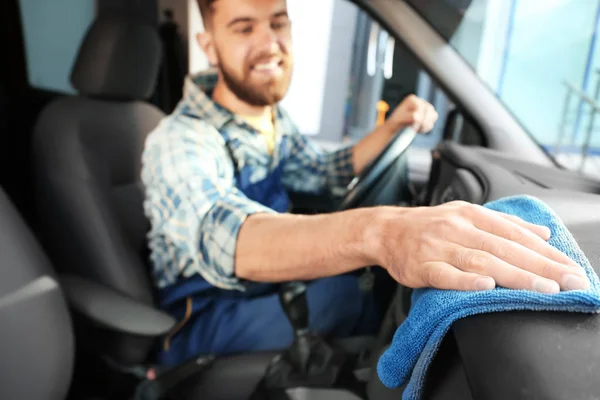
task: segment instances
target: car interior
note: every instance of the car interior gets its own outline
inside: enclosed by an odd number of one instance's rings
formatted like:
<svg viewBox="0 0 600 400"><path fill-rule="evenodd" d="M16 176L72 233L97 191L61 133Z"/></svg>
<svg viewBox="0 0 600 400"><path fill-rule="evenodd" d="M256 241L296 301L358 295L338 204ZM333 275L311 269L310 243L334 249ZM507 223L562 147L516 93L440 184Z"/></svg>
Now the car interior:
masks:
<svg viewBox="0 0 600 400"><path fill-rule="evenodd" d="M173 369L159 367L155 356L162 340L178 322L158 307L150 273L146 240L149 224L143 212L144 191L139 178L145 137L168 113L156 95L166 51L155 26L121 13L96 14L79 47L69 76L76 94L64 94L34 87L29 83L19 0L10 0L0 3L0 51L9 62L0 63L0 136L2 152L0 178L0 272L0 352L4 364L0 376L0 397L4 399L60 400L127 399L137 400L182 399L400 399L404 388L388 389L378 380L375 365L409 311L411 290L395 283L389 285L389 305L378 336L335 339L303 335L308 312L302 282L281 284L281 303L295 332L295 343L287 349L227 356L200 355ZM292 193L295 213L317 213L380 205L435 206L455 199L480 204L514 194L531 194L543 200L563 219L596 271L600 271L600 181L560 168L520 130L499 103L451 53L432 51L444 45L443 39L404 1L396 0L352 1L394 36L398 47L415 57L455 105L443 118L442 136L427 154L427 168L411 165L411 147L418 138L411 128L397 133L381 154L352 182L346 193L326 199ZM424 399L588 399L600 397L600 385L595 367L600 363L599 316L565 313L509 312L467 317L453 324L434 360L425 383Z"/></svg>

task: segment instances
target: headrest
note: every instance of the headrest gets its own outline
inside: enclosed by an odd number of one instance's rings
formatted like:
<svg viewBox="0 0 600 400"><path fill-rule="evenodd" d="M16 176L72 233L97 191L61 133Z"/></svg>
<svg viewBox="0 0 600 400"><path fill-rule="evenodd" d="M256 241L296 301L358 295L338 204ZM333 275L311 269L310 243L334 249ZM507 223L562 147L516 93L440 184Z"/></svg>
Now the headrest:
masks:
<svg viewBox="0 0 600 400"><path fill-rule="evenodd" d="M107 98L133 100L146 100L151 96L156 82L161 60L162 50L157 28L117 16L99 16L89 29L82 43L71 74L72 85L83 95Z"/></svg>

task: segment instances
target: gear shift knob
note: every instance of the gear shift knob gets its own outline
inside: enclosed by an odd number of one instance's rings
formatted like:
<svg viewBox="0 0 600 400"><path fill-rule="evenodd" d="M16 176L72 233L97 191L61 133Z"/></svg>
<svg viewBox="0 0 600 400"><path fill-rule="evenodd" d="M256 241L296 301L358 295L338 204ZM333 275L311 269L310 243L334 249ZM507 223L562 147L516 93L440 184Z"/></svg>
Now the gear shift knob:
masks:
<svg viewBox="0 0 600 400"><path fill-rule="evenodd" d="M281 305L293 328L295 336L297 337L307 333L309 322L308 308L306 296L306 286L303 282L288 282L281 285L281 289L279 292L279 297Z"/></svg>
<svg viewBox="0 0 600 400"><path fill-rule="evenodd" d="M314 385L328 387L333 386L339 374L344 359L343 354L331 347L320 337L309 332L309 313L306 294L307 287L302 281L280 283L279 298L282 308L293 328L294 334L294 340L292 344L282 355L275 358L274 362L270 365L266 374L265 385L270 388L283 388Z"/></svg>

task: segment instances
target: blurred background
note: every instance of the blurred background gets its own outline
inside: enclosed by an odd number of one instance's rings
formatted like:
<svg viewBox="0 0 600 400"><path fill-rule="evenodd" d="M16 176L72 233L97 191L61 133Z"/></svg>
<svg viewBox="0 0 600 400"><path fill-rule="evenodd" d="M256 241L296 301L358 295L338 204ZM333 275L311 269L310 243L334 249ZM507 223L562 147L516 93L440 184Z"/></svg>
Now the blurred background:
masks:
<svg viewBox="0 0 600 400"><path fill-rule="evenodd" d="M563 165L588 175L600 177L600 115L600 44L597 39L600 16L600 0L406 0L438 30L516 117L528 132ZM392 108L410 92L430 100L443 115L452 104L405 48L388 36L386 32L348 0L288 0L293 29L296 65L291 90L283 103L305 134L332 145L359 138L372 129L377 116L377 102L384 101ZM36 87L73 93L69 80L70 68L81 39L96 13L121 12L147 20L159 29L166 50L161 77L157 85L156 103L168 113L181 97L181 83L185 74L207 68L206 59L192 38L203 28L195 0L55 0L51 2L20 0L29 65L29 81ZM415 151L427 152L440 139L442 122L430 135L419 138ZM151 1L157 5L153 10L139 5ZM63 9L71 9L72 16L61 15Z"/></svg>

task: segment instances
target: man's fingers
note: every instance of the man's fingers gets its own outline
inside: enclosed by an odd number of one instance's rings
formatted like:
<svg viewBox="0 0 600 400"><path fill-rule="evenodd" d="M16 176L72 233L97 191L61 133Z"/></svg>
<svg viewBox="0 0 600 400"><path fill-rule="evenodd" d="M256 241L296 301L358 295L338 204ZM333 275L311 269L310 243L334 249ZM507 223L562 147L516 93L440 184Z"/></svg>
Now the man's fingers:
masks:
<svg viewBox="0 0 600 400"><path fill-rule="evenodd" d="M429 108L430 107L432 111L433 117L432 116L433 123L437 122L438 118L439 120L439 115L437 111L435 109L433 105L429 104Z"/></svg>
<svg viewBox="0 0 600 400"><path fill-rule="evenodd" d="M486 214L486 218L477 219L474 223L477 228L520 244L556 262L570 267L580 274L585 275L584 271L578 264L556 248L547 243L550 236L550 232L548 228L529 223L517 217L482 208L481 211Z"/></svg>
<svg viewBox="0 0 600 400"><path fill-rule="evenodd" d="M550 238L551 232L548 227L539 225L533 224L520 218L519 217L494 211L498 215L503 218L507 219L512 222L524 228L529 230L544 240L548 240Z"/></svg>
<svg viewBox="0 0 600 400"><path fill-rule="evenodd" d="M418 132L422 133L426 133L431 131L438 117L437 113L432 105L424 100L420 100L418 108L423 111L420 115L421 119L422 120L418 121L420 124Z"/></svg>
<svg viewBox="0 0 600 400"><path fill-rule="evenodd" d="M427 107L427 112L428 122L433 125L434 125L437 120L438 120L439 116L432 104L426 102L424 107Z"/></svg>
<svg viewBox="0 0 600 400"><path fill-rule="evenodd" d="M483 231L476 232L477 237L472 238L472 242L475 250L482 250L493 255L499 259L507 263L523 270L545 278L550 279L558 283L562 289L566 290L585 289L589 289L589 282L582 268L577 269L571 266L568 266L556 260L558 258L553 249L549 244L534 236L537 240L532 240L526 236L522 236L519 241L515 241ZM528 243L529 246L520 243L522 242Z"/></svg>
<svg viewBox="0 0 600 400"><path fill-rule="evenodd" d="M551 232L547 227L530 223L516 216L495 211L481 206L478 206L471 210L476 214L473 219L474 222L477 227L491 233L495 233L494 230L498 228L506 227L506 220L518 226L530 231L544 240L549 240Z"/></svg>
<svg viewBox="0 0 600 400"><path fill-rule="evenodd" d="M430 132L433 128L435 123L435 120L428 116L428 117L423 123L421 127L421 133L426 133Z"/></svg>
<svg viewBox="0 0 600 400"><path fill-rule="evenodd" d="M398 116L402 122L402 124L410 125L414 130L420 133L425 133L431 131L435 123L439 117L433 106L428 102L416 96L409 96L397 107L397 112Z"/></svg>
<svg viewBox="0 0 600 400"><path fill-rule="evenodd" d="M421 278L426 286L441 289L468 291L473 291L490 290L495 288L495 280L487 276L483 276L475 273L465 272L445 262L429 262L424 264L421 270L422 274Z"/></svg>
<svg viewBox="0 0 600 400"><path fill-rule="evenodd" d="M421 132L426 116L426 112L427 112L426 108L422 106L420 102L417 100L416 108L414 112L413 113L413 129L418 132Z"/></svg>
<svg viewBox="0 0 600 400"><path fill-rule="evenodd" d="M549 294L558 293L560 290L559 284L553 280L544 278L526 270L512 265L488 252L456 246L452 248L452 254L453 264L463 271L492 277L498 285L512 289L524 289Z"/></svg>

